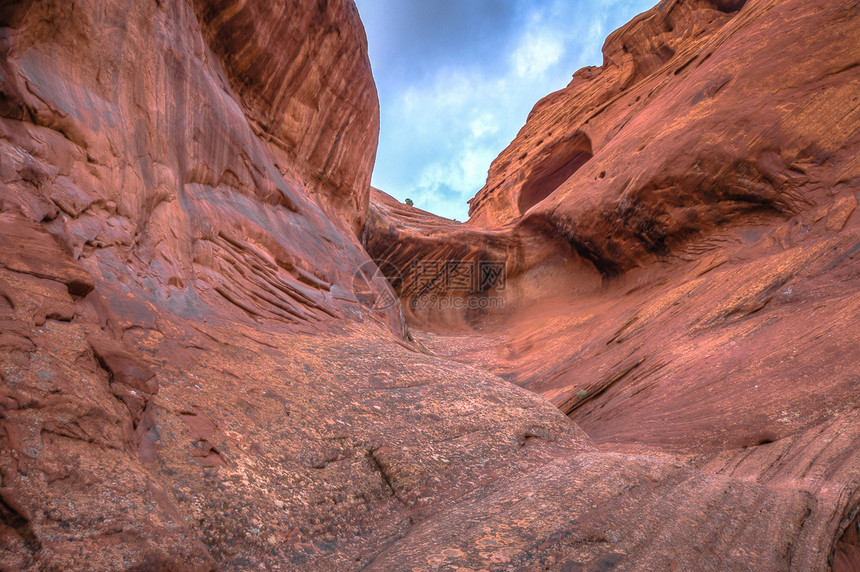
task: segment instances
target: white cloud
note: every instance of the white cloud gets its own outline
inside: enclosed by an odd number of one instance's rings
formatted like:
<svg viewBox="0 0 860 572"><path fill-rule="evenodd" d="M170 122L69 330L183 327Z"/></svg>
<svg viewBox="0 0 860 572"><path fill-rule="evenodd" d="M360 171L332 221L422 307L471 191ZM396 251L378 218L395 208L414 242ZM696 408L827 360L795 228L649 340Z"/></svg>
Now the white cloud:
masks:
<svg viewBox="0 0 860 572"><path fill-rule="evenodd" d="M529 32L523 36L519 46L512 56L512 63L517 76L534 80L534 77L543 74L560 60L564 53L564 42L553 32Z"/></svg>
<svg viewBox="0 0 860 572"><path fill-rule="evenodd" d="M456 191L466 192L477 190L484 184L489 164L497 153L492 149L484 147L480 148L467 148L461 156L450 162L438 162L428 165L422 169L418 177L416 188L432 189L444 186Z"/></svg>
<svg viewBox="0 0 860 572"><path fill-rule="evenodd" d="M490 113L483 113L471 121L470 126L472 135L477 138L487 135L495 135L498 131L498 121L494 114Z"/></svg>

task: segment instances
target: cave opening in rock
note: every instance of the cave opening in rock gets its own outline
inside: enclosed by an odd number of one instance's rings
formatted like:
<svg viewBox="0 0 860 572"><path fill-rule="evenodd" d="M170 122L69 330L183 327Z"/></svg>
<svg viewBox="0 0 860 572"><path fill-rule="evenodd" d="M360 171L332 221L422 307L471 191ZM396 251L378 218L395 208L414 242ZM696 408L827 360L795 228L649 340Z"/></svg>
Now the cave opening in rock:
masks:
<svg viewBox="0 0 860 572"><path fill-rule="evenodd" d="M856 516L846 529L835 545L831 556L832 568L832 572L854 572L860 569L860 517L856 508L853 512Z"/></svg>
<svg viewBox="0 0 860 572"><path fill-rule="evenodd" d="M593 155L590 139L584 133L576 133L570 137L563 139L554 145L542 161L531 170L521 188L518 201L519 213L523 214L532 207L546 198L588 161Z"/></svg>
<svg viewBox="0 0 860 572"><path fill-rule="evenodd" d="M732 13L740 11L743 7L746 4L747 0L711 0L712 5L718 10L725 13Z"/></svg>

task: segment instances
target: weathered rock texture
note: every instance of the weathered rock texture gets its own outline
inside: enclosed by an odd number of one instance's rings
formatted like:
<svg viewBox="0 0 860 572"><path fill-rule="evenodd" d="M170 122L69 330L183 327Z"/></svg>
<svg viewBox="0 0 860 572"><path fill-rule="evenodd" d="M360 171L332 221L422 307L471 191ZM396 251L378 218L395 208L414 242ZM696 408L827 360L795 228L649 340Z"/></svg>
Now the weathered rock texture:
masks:
<svg viewBox="0 0 860 572"><path fill-rule="evenodd" d="M826 570L856 566L860 467L858 288L858 23L856 2L665 2L609 37L604 68L578 72L571 86L539 103L522 133L494 165L466 226L400 205L368 185L378 129L377 104L360 22L351 1L76 1L0 3L0 565L5 569L175 570L674 569ZM505 307L440 307L420 301L463 293L450 279L410 281L411 263L506 262L504 282L467 292L470 300L503 299ZM362 247L405 272L387 283Z"/></svg>

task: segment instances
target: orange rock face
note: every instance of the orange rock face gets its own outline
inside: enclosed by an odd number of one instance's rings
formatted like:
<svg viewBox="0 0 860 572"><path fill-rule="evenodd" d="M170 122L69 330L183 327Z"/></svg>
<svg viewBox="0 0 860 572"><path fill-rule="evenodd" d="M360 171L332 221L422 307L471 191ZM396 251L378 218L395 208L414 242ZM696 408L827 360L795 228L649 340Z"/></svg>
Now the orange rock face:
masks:
<svg viewBox="0 0 860 572"><path fill-rule="evenodd" d="M291 171L304 171L304 190L326 207L330 214L345 219L356 233L361 229L367 208L370 176L375 156L379 125L377 96L367 57L366 39L354 3L346 1L313 3L291 2L255 2L239 4L230 0L196 0L194 4L207 45L219 59L233 88L241 99L244 111L257 135L268 144L276 165L289 166Z"/></svg>
<svg viewBox="0 0 860 572"><path fill-rule="evenodd" d="M137 570L670 569L849 570L858 563L857 508L860 503L858 290L860 81L856 7L853 3L665 1L609 37L603 67L580 70L567 88L540 101L520 135L495 162L464 226L406 206L369 187L378 129L378 106L360 21L352 1L141 2L94 0L61 3L29 0L0 6L0 564L4 569Z"/></svg>

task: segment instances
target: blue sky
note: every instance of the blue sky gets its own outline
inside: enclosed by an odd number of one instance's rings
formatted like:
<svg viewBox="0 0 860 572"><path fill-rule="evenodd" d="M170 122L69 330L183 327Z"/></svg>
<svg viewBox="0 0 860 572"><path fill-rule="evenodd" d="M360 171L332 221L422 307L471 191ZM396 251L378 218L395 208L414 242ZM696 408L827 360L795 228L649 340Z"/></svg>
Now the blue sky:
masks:
<svg viewBox="0 0 860 572"><path fill-rule="evenodd" d="M582 67L602 64L601 48L607 35L637 14L657 4L655 0L356 0L368 37L370 57L381 104L381 131L372 184L402 201L411 197L415 206L449 218L467 220L468 201L483 186L491 161L508 145L525 122L528 113L540 98L567 85L573 73Z"/></svg>

